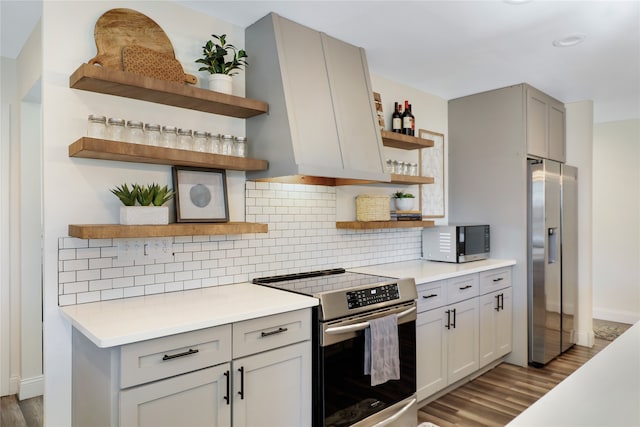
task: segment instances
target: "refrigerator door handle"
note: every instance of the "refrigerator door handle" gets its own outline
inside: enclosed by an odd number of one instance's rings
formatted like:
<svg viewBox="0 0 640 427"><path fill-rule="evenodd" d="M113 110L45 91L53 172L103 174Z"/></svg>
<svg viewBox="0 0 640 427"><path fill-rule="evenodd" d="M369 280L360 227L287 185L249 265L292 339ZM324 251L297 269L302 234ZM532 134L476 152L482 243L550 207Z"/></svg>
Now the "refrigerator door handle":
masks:
<svg viewBox="0 0 640 427"><path fill-rule="evenodd" d="M548 229L548 264L552 264L558 262L558 252L559 254L558 248L559 238L557 230L557 227L552 227Z"/></svg>

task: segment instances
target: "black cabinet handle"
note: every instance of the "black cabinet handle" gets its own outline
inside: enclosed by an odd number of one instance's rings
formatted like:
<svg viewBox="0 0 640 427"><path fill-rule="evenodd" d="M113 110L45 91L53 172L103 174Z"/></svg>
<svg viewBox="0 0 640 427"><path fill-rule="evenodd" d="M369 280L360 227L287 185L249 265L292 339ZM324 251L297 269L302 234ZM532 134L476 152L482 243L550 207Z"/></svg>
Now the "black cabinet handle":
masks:
<svg viewBox="0 0 640 427"><path fill-rule="evenodd" d="M289 328L285 328L279 327L277 330L268 332L261 332L261 336L262 338L273 335L282 333L287 331L288 329Z"/></svg>
<svg viewBox="0 0 640 427"><path fill-rule="evenodd" d="M431 298L436 297L439 295L437 294L432 294L428 295L423 295L422 298L427 299Z"/></svg>
<svg viewBox="0 0 640 427"><path fill-rule="evenodd" d="M496 311L500 311L500 295L495 295L496 301L496 307L494 308Z"/></svg>
<svg viewBox="0 0 640 427"><path fill-rule="evenodd" d="M197 349L189 349L188 351L181 353L180 353L173 355L167 355L165 354L161 360L165 361L186 356L187 356L198 353L200 351Z"/></svg>
<svg viewBox="0 0 640 427"><path fill-rule="evenodd" d="M504 295L502 292L499 296L501 298L499 299L500 305L500 309L504 310Z"/></svg>
<svg viewBox="0 0 640 427"><path fill-rule="evenodd" d="M452 326L455 330L456 326L456 309L454 309L452 310L453 314L453 321Z"/></svg>
<svg viewBox="0 0 640 427"><path fill-rule="evenodd" d="M502 279L504 278L500 277L492 280L494 281L492 282L498 282L504 280Z"/></svg>
<svg viewBox="0 0 640 427"><path fill-rule="evenodd" d="M240 367L238 370L240 373L240 389L238 392L239 395L242 401L244 398L244 367Z"/></svg>
<svg viewBox="0 0 640 427"><path fill-rule="evenodd" d="M468 289L472 287L472 285L467 285L463 287L458 288L461 290L465 290Z"/></svg>
<svg viewBox="0 0 640 427"><path fill-rule="evenodd" d="M447 324L444 326L448 329L450 329L450 318L451 310L446 310L447 318Z"/></svg>
<svg viewBox="0 0 640 427"><path fill-rule="evenodd" d="M224 374L224 375L226 378L226 394L224 397L224 401L225 399L227 405L230 405L230 372L228 369Z"/></svg>

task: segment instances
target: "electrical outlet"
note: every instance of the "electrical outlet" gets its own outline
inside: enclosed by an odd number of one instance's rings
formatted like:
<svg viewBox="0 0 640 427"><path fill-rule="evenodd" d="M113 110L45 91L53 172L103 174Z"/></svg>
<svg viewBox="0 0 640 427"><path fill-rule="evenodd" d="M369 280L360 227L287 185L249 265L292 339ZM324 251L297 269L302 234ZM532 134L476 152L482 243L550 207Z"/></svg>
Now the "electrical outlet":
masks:
<svg viewBox="0 0 640 427"><path fill-rule="evenodd" d="M144 240L140 239L118 239L117 244L117 260L120 262L126 262L144 260L145 258L144 248L145 244Z"/></svg>
<svg viewBox="0 0 640 427"><path fill-rule="evenodd" d="M145 255L148 257L157 261L167 262L173 260L173 251L172 238L156 238L152 239L148 239L145 243Z"/></svg>

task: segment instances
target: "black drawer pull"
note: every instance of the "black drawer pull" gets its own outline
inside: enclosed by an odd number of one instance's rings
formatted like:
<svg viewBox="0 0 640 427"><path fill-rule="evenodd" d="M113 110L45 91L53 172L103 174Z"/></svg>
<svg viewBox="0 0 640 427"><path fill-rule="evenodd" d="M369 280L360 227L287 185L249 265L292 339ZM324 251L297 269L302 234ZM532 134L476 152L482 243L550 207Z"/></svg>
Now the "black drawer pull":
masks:
<svg viewBox="0 0 640 427"><path fill-rule="evenodd" d="M473 285L467 285L463 287L458 288L461 290L465 290L473 287L471 286Z"/></svg>
<svg viewBox="0 0 640 427"><path fill-rule="evenodd" d="M200 351L197 349L189 349L188 351L181 353L180 353L173 355L167 355L165 354L162 359L164 361L182 357L198 353Z"/></svg>
<svg viewBox="0 0 640 427"><path fill-rule="evenodd" d="M492 282L498 282L503 280L505 278L500 277L492 280L494 281Z"/></svg>
<svg viewBox="0 0 640 427"><path fill-rule="evenodd" d="M269 332L261 332L261 337L264 337L262 338L269 336L282 333L287 331L289 329L280 327L277 330Z"/></svg>
<svg viewBox="0 0 640 427"><path fill-rule="evenodd" d="M427 299L431 298L436 297L439 295L437 294L432 294L428 295L423 295L422 298Z"/></svg>

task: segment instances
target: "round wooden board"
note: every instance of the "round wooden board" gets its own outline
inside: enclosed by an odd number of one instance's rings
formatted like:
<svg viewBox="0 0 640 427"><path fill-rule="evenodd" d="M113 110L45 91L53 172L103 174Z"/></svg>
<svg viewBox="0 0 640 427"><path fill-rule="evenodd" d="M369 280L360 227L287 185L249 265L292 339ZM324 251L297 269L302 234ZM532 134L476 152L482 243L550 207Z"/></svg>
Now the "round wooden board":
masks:
<svg viewBox="0 0 640 427"><path fill-rule="evenodd" d="M123 70L122 57L122 49L126 46L135 45L144 47L174 58L175 54L171 42L166 34L158 24L150 18L143 14L134 10L125 8L116 8L106 12L97 20L94 31L94 36L98 52L96 56L88 62L92 64L98 64L105 68Z"/></svg>

